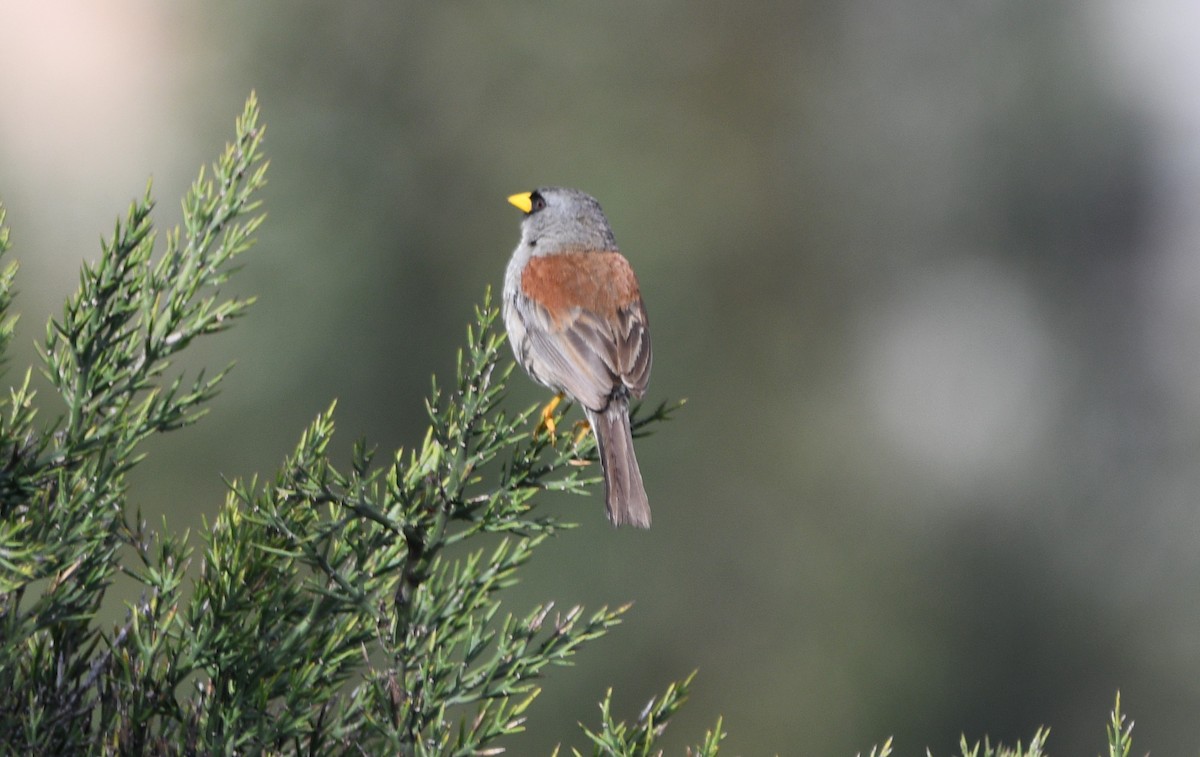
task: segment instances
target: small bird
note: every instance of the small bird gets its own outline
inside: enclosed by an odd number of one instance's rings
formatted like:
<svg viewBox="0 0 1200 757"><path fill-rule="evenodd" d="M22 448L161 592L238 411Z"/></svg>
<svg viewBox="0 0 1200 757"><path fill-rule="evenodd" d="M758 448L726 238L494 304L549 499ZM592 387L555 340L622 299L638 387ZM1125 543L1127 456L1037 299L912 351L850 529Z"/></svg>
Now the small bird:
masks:
<svg viewBox="0 0 1200 757"><path fill-rule="evenodd" d="M543 413L546 420L563 395L582 406L596 438L604 478L606 513L613 526L650 527L650 507L634 451L629 416L629 402L645 395L652 362L648 319L636 277L626 258L619 252L610 226L597 200L581 191L559 187L547 187L510 196L507 200L525 213L521 226L521 238L506 269L503 302L504 323L517 360L534 380L559 394Z"/></svg>

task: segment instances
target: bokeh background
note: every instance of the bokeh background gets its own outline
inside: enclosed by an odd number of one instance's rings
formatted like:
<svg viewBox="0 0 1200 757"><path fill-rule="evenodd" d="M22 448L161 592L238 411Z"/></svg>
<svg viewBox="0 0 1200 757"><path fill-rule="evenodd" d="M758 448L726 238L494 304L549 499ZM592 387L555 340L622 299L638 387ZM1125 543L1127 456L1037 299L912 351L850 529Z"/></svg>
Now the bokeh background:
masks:
<svg viewBox="0 0 1200 757"><path fill-rule="evenodd" d="M199 165L217 155L248 92L258 91L268 126L269 219L232 288L261 298L245 322L194 350L193 365L238 364L208 419L154 444L133 485L136 503L192 530L224 499L221 477L272 473L314 415L336 397L341 455L362 435L386 450L420 441L430 374L446 376L485 286L498 287L520 220L504 197L545 183L578 186L599 197L642 281L656 339L652 399L688 397L684 412L638 446L656 521L648 534L609 529L598 496L546 503L584 524L540 552L508 607L636 602L625 624L549 677L513 754L547 754L555 743L582 744L575 722L597 723L596 703L611 684L619 717L633 718L650 695L699 667L692 699L668 735L676 753L724 714L729 754L850 755L895 734L900 754L949 754L961 734L1013 741L1049 724L1054 754L1098 754L1116 691L1135 720L1135 752L1196 755L1200 729L1200 262L1200 7L1186 0L966 3L920 0L726 3L352 2L3 2L0 50L0 197L8 206L24 316L6 380L15 380L100 239L153 175L161 226L179 222L178 202ZM545 396L521 376L508 401L521 408Z"/></svg>

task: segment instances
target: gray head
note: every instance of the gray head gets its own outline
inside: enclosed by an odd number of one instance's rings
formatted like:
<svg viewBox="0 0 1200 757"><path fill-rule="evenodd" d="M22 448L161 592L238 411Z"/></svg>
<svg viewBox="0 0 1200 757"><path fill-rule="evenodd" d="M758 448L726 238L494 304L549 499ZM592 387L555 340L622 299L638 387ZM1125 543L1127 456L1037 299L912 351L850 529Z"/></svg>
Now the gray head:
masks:
<svg viewBox="0 0 1200 757"><path fill-rule="evenodd" d="M615 238L599 203L591 196L578 190L559 187L544 187L530 192L517 194L508 198L509 202L526 213L521 225L521 244L530 248L533 254L546 254L568 249L589 251L616 250Z"/></svg>

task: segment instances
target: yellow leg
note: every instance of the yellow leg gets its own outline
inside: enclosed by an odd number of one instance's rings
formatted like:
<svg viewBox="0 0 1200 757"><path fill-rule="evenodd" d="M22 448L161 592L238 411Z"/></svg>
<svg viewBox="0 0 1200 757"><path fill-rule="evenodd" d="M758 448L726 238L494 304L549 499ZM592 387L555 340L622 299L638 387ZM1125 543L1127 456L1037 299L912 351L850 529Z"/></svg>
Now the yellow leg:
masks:
<svg viewBox="0 0 1200 757"><path fill-rule="evenodd" d="M577 447L587 436L591 429L590 424L585 420L581 420L575 423L574 426L575 434L573 444Z"/></svg>
<svg viewBox="0 0 1200 757"><path fill-rule="evenodd" d="M564 395L559 393L548 403L543 408L540 412L540 421L535 430L535 434L539 433L544 430L552 439L556 430L556 422L554 418L554 413L559 404L563 401Z"/></svg>
<svg viewBox="0 0 1200 757"><path fill-rule="evenodd" d="M580 444L587 436L591 430L590 424L585 420L579 420L574 425L574 430L573 449L577 452ZM576 458L569 461L568 464L581 467L590 465L590 460Z"/></svg>

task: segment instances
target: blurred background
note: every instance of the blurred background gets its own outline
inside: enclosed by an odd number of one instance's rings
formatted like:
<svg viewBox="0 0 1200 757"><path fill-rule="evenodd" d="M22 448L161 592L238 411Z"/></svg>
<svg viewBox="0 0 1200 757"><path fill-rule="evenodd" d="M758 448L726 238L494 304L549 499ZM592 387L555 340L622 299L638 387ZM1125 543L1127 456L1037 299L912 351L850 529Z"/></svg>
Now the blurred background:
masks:
<svg viewBox="0 0 1200 757"><path fill-rule="evenodd" d="M387 450L420 442L430 374L446 377L486 286L499 287L520 219L503 198L546 183L576 186L598 196L641 279L656 342L651 400L689 398L684 411L637 447L656 518L648 534L608 528L599 494L546 504L584 524L541 550L507 604L518 615L547 599L590 606L636 601L626 623L551 675L512 754L547 754L556 743L582 745L576 722L597 723L596 701L613 685L617 716L634 719L649 696L698 667L701 674L667 741L679 754L723 713L729 754L851 755L895 734L899 754L949 754L962 734L1014 742L1049 724L1054 754L1098 754L1116 691L1135 722L1136 753L1195 754L1200 731L1200 234L1200 6L1181 0L1073 4L855 0L844 2L639 3L449 2L70 2L6 2L0 58L0 195L9 210L23 317L6 379L15 382L100 239L153 175L160 227L179 222L179 201L200 164L218 154L249 91L257 90L268 126L269 218L232 289L260 300L235 330L192 349L192 366L238 363L208 419L154 443L133 485L134 503L194 531L225 497L221 476L271 475L312 417L336 397L341 457L360 436ZM546 398L521 375L508 397L514 408Z"/></svg>

